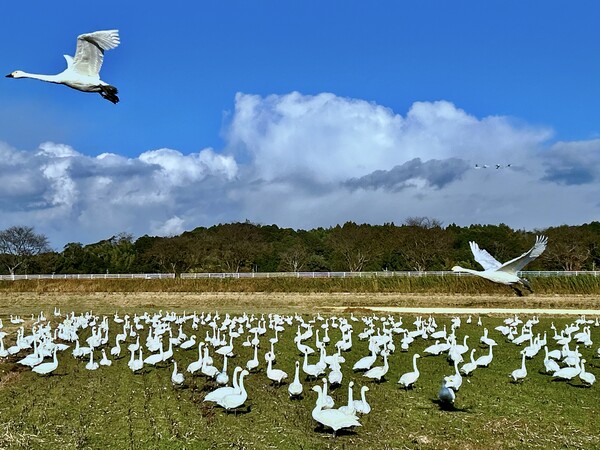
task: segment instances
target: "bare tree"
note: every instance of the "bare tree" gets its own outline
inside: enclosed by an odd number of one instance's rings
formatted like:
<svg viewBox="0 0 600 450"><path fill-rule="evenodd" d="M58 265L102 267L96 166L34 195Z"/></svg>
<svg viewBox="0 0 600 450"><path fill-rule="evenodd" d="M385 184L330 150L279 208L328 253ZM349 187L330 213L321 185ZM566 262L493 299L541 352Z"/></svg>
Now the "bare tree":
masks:
<svg viewBox="0 0 600 450"><path fill-rule="evenodd" d="M14 226L0 232L0 257L12 276L18 268L26 264L33 256L50 251L48 239L45 235L35 233L34 228L25 226Z"/></svg>

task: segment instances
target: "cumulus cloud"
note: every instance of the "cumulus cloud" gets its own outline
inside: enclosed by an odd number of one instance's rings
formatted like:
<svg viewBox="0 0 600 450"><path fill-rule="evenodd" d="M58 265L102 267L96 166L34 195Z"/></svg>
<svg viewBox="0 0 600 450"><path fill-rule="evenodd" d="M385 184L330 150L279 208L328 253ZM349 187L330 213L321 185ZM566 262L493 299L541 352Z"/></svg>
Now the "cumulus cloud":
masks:
<svg viewBox="0 0 600 450"><path fill-rule="evenodd" d="M554 133L547 127L536 127L501 116L476 117L447 101L416 102L403 114L371 102L328 94L306 95L295 92L284 95L261 96L237 93L234 112L224 133L225 147L219 150L208 148L188 155L171 148L150 149L133 158L109 152L94 156L85 155L63 143L44 142L34 151L19 150L0 142L0 229L16 224L32 225L49 236L56 247L75 241L94 242L124 231L137 236L145 234L172 235L202 225L245 220L299 228L330 226L350 220L370 223L401 222L408 216L430 216L447 223L505 223L517 228L537 228L564 223L580 223L598 218L600 191L600 140L550 143ZM474 170L474 164L489 164L490 169ZM496 162L504 168L494 169Z"/></svg>

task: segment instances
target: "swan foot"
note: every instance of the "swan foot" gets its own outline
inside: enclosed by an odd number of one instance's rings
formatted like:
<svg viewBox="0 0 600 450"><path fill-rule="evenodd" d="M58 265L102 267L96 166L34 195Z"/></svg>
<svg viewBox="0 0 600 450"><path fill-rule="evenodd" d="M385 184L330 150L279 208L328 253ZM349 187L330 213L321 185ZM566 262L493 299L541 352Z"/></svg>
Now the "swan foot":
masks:
<svg viewBox="0 0 600 450"><path fill-rule="evenodd" d="M119 102L119 98L117 95L118 91L116 87L109 85L102 85L101 84L99 94L104 98L115 104Z"/></svg>

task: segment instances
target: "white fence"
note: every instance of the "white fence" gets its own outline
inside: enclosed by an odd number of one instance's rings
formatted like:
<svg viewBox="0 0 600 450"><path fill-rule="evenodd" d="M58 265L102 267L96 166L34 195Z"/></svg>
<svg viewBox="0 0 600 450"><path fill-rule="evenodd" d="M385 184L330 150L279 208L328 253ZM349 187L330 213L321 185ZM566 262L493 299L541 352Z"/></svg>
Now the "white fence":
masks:
<svg viewBox="0 0 600 450"><path fill-rule="evenodd" d="M246 272L224 273L183 273L179 275L183 279L203 279L214 278L219 279L230 278L345 278L398 277L448 276L473 276L467 273L457 273L450 271L379 271L377 272ZM31 280L54 279L77 279L81 280L92 279L173 279L177 276L173 273L113 274L108 273L104 274L34 274L12 275L0 275L0 280ZM596 277L600 276L600 271L523 271L518 274L524 277L543 277L587 275Z"/></svg>

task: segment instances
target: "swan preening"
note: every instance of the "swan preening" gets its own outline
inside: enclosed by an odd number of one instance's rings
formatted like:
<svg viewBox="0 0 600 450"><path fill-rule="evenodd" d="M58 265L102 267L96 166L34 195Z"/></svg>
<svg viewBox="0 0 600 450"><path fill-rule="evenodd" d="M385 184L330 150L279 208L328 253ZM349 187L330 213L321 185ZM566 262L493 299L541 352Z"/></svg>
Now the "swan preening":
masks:
<svg viewBox="0 0 600 450"><path fill-rule="evenodd" d="M470 247L474 258L485 270L479 271L455 266L451 269L455 272L464 272L476 275L494 282L511 286L518 295L522 295L522 291L518 288L522 286L531 291L531 286L527 280L518 276L518 272L524 268L529 263L541 255L547 247L547 237L543 236L537 236L534 246L529 250L520 256L502 264L498 261L488 252L484 249L480 248L477 243L470 241Z"/></svg>
<svg viewBox="0 0 600 450"><path fill-rule="evenodd" d="M12 78L29 78L52 83L62 84L74 89L85 92L97 92L104 98L115 104L119 102L117 88L101 80L99 74L103 61L105 51L117 47L120 42L118 30L103 30L78 36L75 56L64 55L68 67L61 73L54 75L46 75L29 73L19 70L14 71L5 77Z"/></svg>

